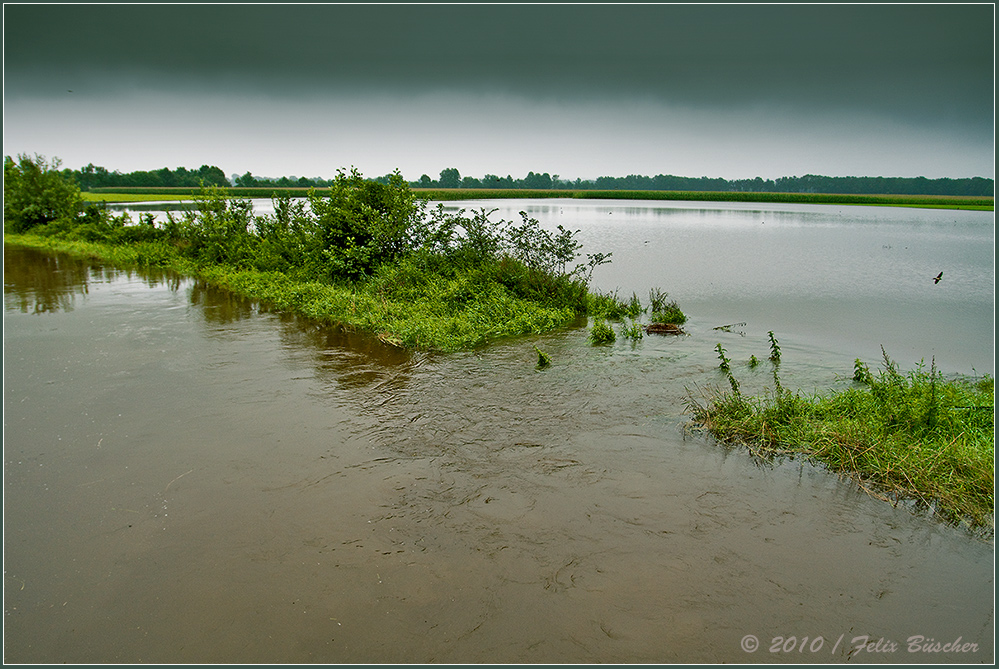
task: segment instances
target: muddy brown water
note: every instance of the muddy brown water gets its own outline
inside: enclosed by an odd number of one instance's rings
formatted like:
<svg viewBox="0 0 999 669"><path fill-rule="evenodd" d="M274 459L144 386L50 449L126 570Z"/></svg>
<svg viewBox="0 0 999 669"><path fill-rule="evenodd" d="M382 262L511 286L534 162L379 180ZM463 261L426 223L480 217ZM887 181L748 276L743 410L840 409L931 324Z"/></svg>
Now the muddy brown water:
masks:
<svg viewBox="0 0 999 669"><path fill-rule="evenodd" d="M872 498L849 482L800 460L766 463L684 430L687 393L719 382L712 324L692 319L689 338L648 337L636 345L588 346L585 326L452 355L400 351L363 336L284 316L183 278L123 272L73 259L5 247L4 372L4 655L7 662L441 662L992 662L994 654L994 543L921 512ZM790 343L784 352L787 377L828 387L849 382L806 345ZM945 643L959 639L958 651L909 652L910 637ZM554 366L538 372L534 344L551 354ZM726 346L746 346L744 337L729 333ZM768 370L745 383L765 387Z"/></svg>

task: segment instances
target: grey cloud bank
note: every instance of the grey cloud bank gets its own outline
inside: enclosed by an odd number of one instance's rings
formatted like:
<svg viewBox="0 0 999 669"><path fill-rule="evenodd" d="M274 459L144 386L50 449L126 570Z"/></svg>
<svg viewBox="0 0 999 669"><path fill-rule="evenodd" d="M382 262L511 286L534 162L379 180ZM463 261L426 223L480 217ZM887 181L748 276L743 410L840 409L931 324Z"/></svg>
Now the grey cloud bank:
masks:
<svg viewBox="0 0 999 669"><path fill-rule="evenodd" d="M398 167L410 179L451 166L475 176L545 170L570 178L629 173L768 178L801 173L937 177L994 176L994 15L992 5L654 6L234 5L5 5L5 154L23 151L57 155L69 166L91 162L122 170L214 163L229 171L318 176L352 164L378 175Z"/></svg>

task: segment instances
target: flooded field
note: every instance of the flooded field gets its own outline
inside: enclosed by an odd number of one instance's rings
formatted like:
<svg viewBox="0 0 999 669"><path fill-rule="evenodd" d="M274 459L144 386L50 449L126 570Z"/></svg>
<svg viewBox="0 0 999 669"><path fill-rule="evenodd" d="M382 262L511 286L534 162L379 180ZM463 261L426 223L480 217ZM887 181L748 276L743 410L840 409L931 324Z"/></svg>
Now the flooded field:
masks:
<svg viewBox="0 0 999 669"><path fill-rule="evenodd" d="M905 369L931 354L944 372L993 373L994 278L992 212L948 212L949 217L974 215L945 230L939 221L882 221L878 230L790 219L751 250L746 247L780 211L748 228L748 214L689 212L718 234L697 237L689 221L658 228L644 218L668 216L603 204L612 214L572 213L589 250L612 250L615 262L594 279L600 289L645 294L652 285L668 290L689 315L688 336L589 346L585 325L450 356L397 350L368 337L284 316L180 277L134 274L66 258L4 247L5 660L9 662L444 662L992 662L994 657L994 542L901 506L895 507L804 461L765 463L685 429L687 396L722 382L713 346L721 341L735 361L766 354L768 329L782 339L782 381L803 389L847 387L855 356L877 362L882 342ZM890 257L850 283L836 282L846 257L868 258L897 245L919 248L920 257ZM780 264L764 254L794 241L827 264L807 259ZM921 298L921 263L955 284ZM737 367L744 392L767 388L770 374ZM722 263L724 239L754 254L756 261ZM920 319L954 324L946 338L904 325ZM552 368L536 371L536 344L552 356ZM727 334L712 328L743 320L748 324ZM719 249L707 272L703 244ZM630 233L609 220L629 215ZM853 325L832 325L854 311ZM763 290L769 282L786 302Z"/></svg>

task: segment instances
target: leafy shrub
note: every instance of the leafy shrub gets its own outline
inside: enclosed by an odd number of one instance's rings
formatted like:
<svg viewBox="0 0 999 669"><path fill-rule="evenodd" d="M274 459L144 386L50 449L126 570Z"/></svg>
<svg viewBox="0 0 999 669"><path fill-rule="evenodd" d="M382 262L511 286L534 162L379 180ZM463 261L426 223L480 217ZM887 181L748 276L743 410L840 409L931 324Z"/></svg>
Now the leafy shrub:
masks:
<svg viewBox="0 0 999 669"><path fill-rule="evenodd" d="M529 217L525 210L520 212L522 220L521 225L509 224L504 235L508 252L511 256L520 261L530 268L553 274L565 274L567 264L574 260L581 245L576 242L574 234L559 224L556 233L543 229L538 220Z"/></svg>
<svg viewBox="0 0 999 669"><path fill-rule="evenodd" d="M48 161L38 154L34 158L21 154L16 163L8 155L4 161L4 228L14 233L21 233L58 220L72 221L83 211L83 203L79 188L58 171L59 160Z"/></svg>
<svg viewBox="0 0 999 669"><path fill-rule="evenodd" d="M212 263L240 264L252 257L253 240L251 240L252 204L249 200L228 197L226 190L215 186L203 187L195 197L197 215L191 217L188 232L191 250L199 260Z"/></svg>
<svg viewBox="0 0 999 669"><path fill-rule="evenodd" d="M324 196L316 191L309 191L309 201L319 243L319 251L332 279L354 280L371 275L378 265L397 258L412 250L412 233L420 228L418 221L423 218L423 208L397 171L388 184L365 180L355 168L348 174L341 170Z"/></svg>

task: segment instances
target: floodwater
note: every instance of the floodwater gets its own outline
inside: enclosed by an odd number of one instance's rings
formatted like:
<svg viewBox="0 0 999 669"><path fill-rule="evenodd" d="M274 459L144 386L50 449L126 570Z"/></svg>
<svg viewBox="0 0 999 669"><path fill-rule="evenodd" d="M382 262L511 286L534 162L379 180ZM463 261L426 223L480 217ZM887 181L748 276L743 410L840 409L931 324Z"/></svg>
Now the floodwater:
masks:
<svg viewBox="0 0 999 669"><path fill-rule="evenodd" d="M768 355L768 329L781 340L783 382L803 389L847 387L855 356L877 364L882 342L904 368L932 355L944 372L992 373L994 289L992 213L948 212L956 227L892 209L880 232L847 222L838 240L829 222L792 222L790 212L769 209L753 232L740 208L661 214L640 203L582 204L565 227L579 228L587 251L614 251L613 263L597 269L596 287L644 296L652 285L669 291L689 315L688 336L588 346L586 325L453 355L399 351L362 335L318 326L175 276L129 273L69 258L4 247L5 661L38 663L421 662L449 663L738 662L989 662L994 658L994 542L916 510L873 498L849 482L798 459L769 464L686 431L685 398L721 384L714 345L721 342L735 363ZM819 239L832 265L849 255L887 258L855 283L875 282L886 294L857 285L845 292L819 262L780 261L780 250L799 242L803 254ZM908 303L920 313L904 317L948 326L933 336L892 324ZM769 369L732 365L745 390L767 388ZM940 293L921 292L922 270L893 249L908 245ZM959 651L909 652L909 638L957 645ZM564 217L574 202L502 202L513 210L556 206ZM552 368L537 371L535 344L552 355ZM856 304L866 304L852 325L832 326ZM708 224L700 241L687 214ZM555 212L528 211L554 226ZM631 206L634 229L618 222ZM711 328L746 321L728 333ZM740 247L757 261L738 260Z"/></svg>

